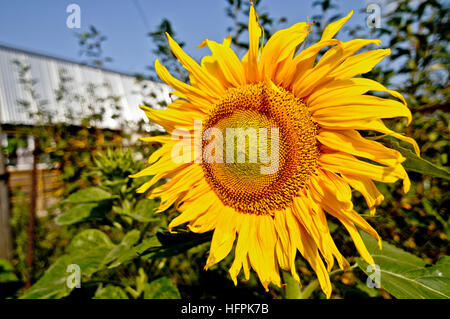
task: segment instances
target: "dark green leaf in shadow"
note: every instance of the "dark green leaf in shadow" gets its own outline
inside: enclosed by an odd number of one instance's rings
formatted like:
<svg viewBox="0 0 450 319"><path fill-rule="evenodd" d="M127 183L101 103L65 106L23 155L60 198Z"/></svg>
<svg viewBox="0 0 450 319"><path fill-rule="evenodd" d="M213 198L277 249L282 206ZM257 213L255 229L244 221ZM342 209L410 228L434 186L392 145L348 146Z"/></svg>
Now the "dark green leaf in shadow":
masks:
<svg viewBox="0 0 450 319"><path fill-rule="evenodd" d="M55 221L59 225L69 225L84 221L91 219L95 219L102 218L111 210L111 202L101 202L99 203L84 203L75 205L67 212L58 216Z"/></svg>

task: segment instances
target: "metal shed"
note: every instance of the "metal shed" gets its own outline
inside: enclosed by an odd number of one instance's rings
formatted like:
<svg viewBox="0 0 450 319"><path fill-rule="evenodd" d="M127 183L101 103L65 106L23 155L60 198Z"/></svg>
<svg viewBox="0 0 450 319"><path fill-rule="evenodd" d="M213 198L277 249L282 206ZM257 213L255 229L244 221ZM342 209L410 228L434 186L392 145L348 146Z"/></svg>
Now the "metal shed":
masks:
<svg viewBox="0 0 450 319"><path fill-rule="evenodd" d="M55 114L54 121L77 125L79 123L70 123L71 119L65 116L68 110L62 108L61 104L57 102L55 90L60 84L60 75L63 71L66 77L71 77L71 90L78 95L85 95L86 85L90 84L103 87L105 91L99 93L106 95L112 93L120 97L120 103L122 110L119 118L114 119L109 116L110 110L106 110L105 118L98 126L102 128L117 129L120 123L126 121L132 121L146 120L144 112L138 108L144 98L138 82L135 76L89 66L67 60L0 45L0 124L31 125L35 124L28 116L22 105L17 101L30 99L30 97L19 82L18 68L13 61L18 61L30 67L30 77L36 81L35 88L41 100L46 101L45 108ZM164 84L149 81L145 81L148 91L153 92L151 96L146 95L146 101L156 108L161 101L170 102L169 92L170 88ZM64 105L65 108L70 108L75 112L83 112L83 106L75 103L71 105Z"/></svg>

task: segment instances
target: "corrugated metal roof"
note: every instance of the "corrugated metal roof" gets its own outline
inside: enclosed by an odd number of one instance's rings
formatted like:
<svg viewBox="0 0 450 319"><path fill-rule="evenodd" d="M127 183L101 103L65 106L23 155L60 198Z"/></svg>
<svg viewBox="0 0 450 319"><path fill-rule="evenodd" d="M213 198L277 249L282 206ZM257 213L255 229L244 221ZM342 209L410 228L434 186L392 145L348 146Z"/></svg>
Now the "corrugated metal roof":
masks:
<svg viewBox="0 0 450 319"><path fill-rule="evenodd" d="M96 124L102 128L118 129L125 121L137 122L142 119L147 120L143 111L137 107L143 102L142 91L134 76L88 66L65 60L16 49L3 46L0 46L0 124L22 124L31 125L35 124L19 101L24 100L30 101L30 96L19 82L19 67L12 62L18 60L24 65L29 65L31 78L36 80L35 88L40 100L46 101L44 108L53 114L53 122L63 122L78 125L67 116L68 112L87 114L90 97L88 93L88 85L96 87L96 96L105 97L109 95L119 96L121 109L119 118L115 119L111 118L113 112L108 105L103 105L106 109L103 122ZM146 81L149 91L154 92L154 97L145 96L146 102L158 109L160 101L170 102L169 92L171 91L169 87L160 83ZM71 94L81 97L86 102L79 102L73 101L65 103L58 103L55 91L61 83L60 76L61 72L70 79L69 85Z"/></svg>

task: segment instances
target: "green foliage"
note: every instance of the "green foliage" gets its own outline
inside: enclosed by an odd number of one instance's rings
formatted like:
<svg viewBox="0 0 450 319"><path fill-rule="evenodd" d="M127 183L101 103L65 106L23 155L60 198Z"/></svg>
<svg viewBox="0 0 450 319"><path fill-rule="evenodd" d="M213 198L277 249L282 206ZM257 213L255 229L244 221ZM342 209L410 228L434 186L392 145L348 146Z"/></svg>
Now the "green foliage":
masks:
<svg viewBox="0 0 450 319"><path fill-rule="evenodd" d="M107 62L111 62L112 58L108 57L104 57L102 47L102 43L108 38L100 33L98 29L91 25L87 31L81 33L75 34L79 42L80 49L79 54L87 58L86 63L92 66L99 67L103 67Z"/></svg>
<svg viewBox="0 0 450 319"><path fill-rule="evenodd" d="M11 264L8 260L4 259L0 259L0 283L12 282L19 281L18 277L14 274L12 265Z"/></svg>
<svg viewBox="0 0 450 319"><path fill-rule="evenodd" d="M384 241L380 252L377 242L365 233L362 233L363 238L366 245L380 271L380 283L383 288L397 298L402 299L432 299L441 298L446 299L450 298L450 257L446 256L442 257L436 264L431 266L421 259L385 242ZM358 266L369 276L374 275L374 269L370 267L363 259L357 258Z"/></svg>
<svg viewBox="0 0 450 319"><path fill-rule="evenodd" d="M156 202L137 196L135 192L137 185L128 176L137 171L130 152L108 150L105 154L95 159L97 166L91 170L90 174L96 174L100 179L97 187L87 187L72 194L60 204L68 211L55 218L58 224L73 227L78 224L91 224L97 227L87 229L80 226L80 231L73 238L65 251L33 286L23 294L20 298L66 298L75 288L69 288L67 281L70 275L67 267L74 264L80 267L82 279L80 285L97 286L94 298L118 297L123 298L129 294L134 298L148 298L179 297L178 289L163 277L152 283L141 269L155 259L166 258L183 252L203 242L211 237L200 236L200 240L194 240L195 236L188 234L181 238L177 235L172 238L166 234L148 232L159 220L153 213ZM139 267L135 280L137 289L132 288L133 277L125 278L116 275L113 269L120 268L125 270L132 262ZM111 285L111 277L121 285ZM185 242L188 237L191 241Z"/></svg>
<svg viewBox="0 0 450 319"><path fill-rule="evenodd" d="M169 34L181 47L185 46L183 42L176 39L176 35L174 31L170 21L166 19L162 19L160 23L155 30L147 34L152 40L156 47L153 52L157 58L169 71L173 75L184 82L188 82L189 78L187 71L182 67L175 56L172 52L170 48L166 34ZM153 65L148 67L154 74L150 78L153 80L159 80L155 73L155 69Z"/></svg>
<svg viewBox="0 0 450 319"><path fill-rule="evenodd" d="M147 284L144 290L144 299L181 299L178 289L168 277L161 277L161 278L154 280Z"/></svg>
<svg viewBox="0 0 450 319"><path fill-rule="evenodd" d="M122 213L140 222L153 222L157 220L156 216L155 216L154 212L155 208L156 210L157 204L155 201L146 199L141 199L137 204L134 210L128 211L123 211Z"/></svg>
<svg viewBox="0 0 450 319"><path fill-rule="evenodd" d="M61 298L67 296L70 292L70 290L66 284L66 278L67 274L66 271L69 264L71 264L67 257L61 257L45 271L44 276L24 294L19 298L26 299L54 299ZM64 273L64 276L60 275Z"/></svg>
<svg viewBox="0 0 450 319"><path fill-rule="evenodd" d="M92 299L129 299L125 291L120 287L115 286L111 285L108 285L104 287L101 284L96 291L95 295Z"/></svg>

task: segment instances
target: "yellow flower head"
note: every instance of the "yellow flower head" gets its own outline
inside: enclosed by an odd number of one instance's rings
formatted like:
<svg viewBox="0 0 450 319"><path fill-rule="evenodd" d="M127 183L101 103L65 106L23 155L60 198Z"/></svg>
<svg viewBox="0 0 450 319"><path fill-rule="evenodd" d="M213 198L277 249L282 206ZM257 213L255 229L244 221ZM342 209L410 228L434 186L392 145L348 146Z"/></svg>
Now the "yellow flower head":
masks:
<svg viewBox="0 0 450 319"><path fill-rule="evenodd" d="M270 283L281 286L279 268L288 271L300 283L295 264L297 250L307 260L316 273L322 289L328 298L331 294L331 285L328 273L333 267L335 258L341 270L349 265L337 248L328 230L326 214L330 214L339 220L349 233L361 256L370 264L374 263L359 234L358 228L367 232L381 243L378 233L353 209L351 187L363 195L372 214L383 199L373 181L392 183L402 179L404 191L408 191L410 184L407 174L401 164L405 160L400 153L361 136L359 131L370 130L389 135L412 144L418 153L418 147L414 140L388 129L382 122L383 118L406 117L411 122L411 114L402 96L372 80L354 76L368 72L390 52L389 48L357 53L361 48L370 44L380 45L381 41L360 39L342 42L333 38L354 12L327 26L319 42L296 53L310 31L312 24L301 22L276 33L260 48L261 29L252 5L249 16L249 50L241 60L230 47L230 36L221 43L206 40L199 46L208 46L213 54L203 58L199 66L168 34L169 44L174 54L189 73L190 85L177 80L156 60L155 67L160 78L176 90L172 93L179 98L162 111L142 107L150 120L163 126L169 135L145 138L144 141L162 143L161 147L149 157L150 166L134 176L154 176L138 190L144 193L159 180L166 178L169 182L150 191L149 198L161 198L160 212L174 205L181 214L172 220L169 229L187 223L192 232L214 231L206 268L218 263L229 254L235 244L235 258L229 272L235 284L242 268L247 280L253 267L266 291ZM365 94L370 91L386 91L393 99L382 98ZM316 63L318 52L325 47L329 48Z"/></svg>

